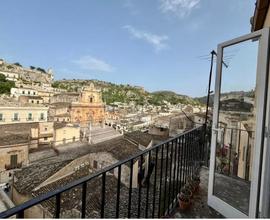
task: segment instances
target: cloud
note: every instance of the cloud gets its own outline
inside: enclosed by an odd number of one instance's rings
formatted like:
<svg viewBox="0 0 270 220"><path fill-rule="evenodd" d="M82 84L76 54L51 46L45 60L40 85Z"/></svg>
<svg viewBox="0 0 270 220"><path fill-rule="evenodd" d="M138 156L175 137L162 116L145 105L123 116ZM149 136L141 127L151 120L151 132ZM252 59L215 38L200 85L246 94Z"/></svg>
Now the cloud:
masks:
<svg viewBox="0 0 270 220"><path fill-rule="evenodd" d="M136 29L133 27L129 25L127 25L123 27L123 28L127 29L131 35L135 38L143 40L152 45L155 49L157 51L164 49L165 49L169 46L165 43L168 39L168 36L164 35L159 35L153 34L149 32L144 31Z"/></svg>
<svg viewBox="0 0 270 220"><path fill-rule="evenodd" d="M182 18L190 14L192 10L199 6L200 0L160 0L160 10L164 13L172 13L181 18Z"/></svg>
<svg viewBox="0 0 270 220"><path fill-rule="evenodd" d="M82 69L89 70L92 70L104 72L113 72L114 70L114 69L111 65L100 59L87 55L89 56L84 56L76 60L72 62L76 64Z"/></svg>
<svg viewBox="0 0 270 220"><path fill-rule="evenodd" d="M139 13L139 12L137 8L134 3L134 0L124 0L123 3L123 7L128 10L129 10L132 15L138 15Z"/></svg>

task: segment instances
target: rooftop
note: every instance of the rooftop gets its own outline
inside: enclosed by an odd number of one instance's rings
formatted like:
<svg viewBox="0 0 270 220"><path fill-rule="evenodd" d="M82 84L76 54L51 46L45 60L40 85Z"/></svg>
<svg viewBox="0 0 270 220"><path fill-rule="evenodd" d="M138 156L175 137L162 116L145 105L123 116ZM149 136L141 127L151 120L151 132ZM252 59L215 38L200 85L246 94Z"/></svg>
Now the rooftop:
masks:
<svg viewBox="0 0 270 220"><path fill-rule="evenodd" d="M130 139L135 142L135 143L140 144L146 147L150 144L151 140L152 141L156 144L160 142L164 141L169 138L157 135L153 135L148 133L144 133L139 131L133 131L135 132L126 133L124 136L129 139Z"/></svg>
<svg viewBox="0 0 270 220"><path fill-rule="evenodd" d="M51 160L46 160L42 162L35 163L27 167L23 168L19 171L15 172L14 177L14 186L19 193L24 194L28 194L32 192L32 190L38 186L47 179L66 165L70 162L70 160L66 160L58 161L55 162Z"/></svg>

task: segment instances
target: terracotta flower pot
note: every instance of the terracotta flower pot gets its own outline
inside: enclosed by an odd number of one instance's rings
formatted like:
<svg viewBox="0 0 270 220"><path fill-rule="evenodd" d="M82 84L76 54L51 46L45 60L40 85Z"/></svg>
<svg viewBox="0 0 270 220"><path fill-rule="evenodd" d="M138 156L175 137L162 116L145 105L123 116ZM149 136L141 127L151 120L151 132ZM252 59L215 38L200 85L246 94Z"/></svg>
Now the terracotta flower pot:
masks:
<svg viewBox="0 0 270 220"><path fill-rule="evenodd" d="M188 209L189 209L191 202L190 204L190 199L181 200L183 199L179 198L179 199L179 206L180 210L184 211Z"/></svg>
<svg viewBox="0 0 270 220"><path fill-rule="evenodd" d="M200 184L196 185L194 192L194 194L198 194L200 190L200 185L198 185Z"/></svg>

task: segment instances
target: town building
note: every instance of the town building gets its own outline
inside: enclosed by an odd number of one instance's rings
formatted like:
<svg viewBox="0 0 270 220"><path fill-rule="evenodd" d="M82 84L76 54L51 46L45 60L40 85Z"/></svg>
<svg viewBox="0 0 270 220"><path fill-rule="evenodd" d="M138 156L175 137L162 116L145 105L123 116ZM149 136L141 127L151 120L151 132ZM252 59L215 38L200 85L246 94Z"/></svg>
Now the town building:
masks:
<svg viewBox="0 0 270 220"><path fill-rule="evenodd" d="M55 102L57 103L50 104L49 111L48 119L51 121L60 122L70 122L71 119L70 114L70 103L66 102Z"/></svg>
<svg viewBox="0 0 270 220"><path fill-rule="evenodd" d="M12 173L14 169L17 169L22 167L28 165L29 161L28 157L29 153L29 136L26 134L5 134L7 135L1 136L0 147L0 183L7 182L8 182L11 175L10 170Z"/></svg>
<svg viewBox="0 0 270 220"><path fill-rule="evenodd" d="M57 94L55 94L50 98L50 102L51 104L60 103L65 103L78 102L79 100L80 93L74 92L61 92Z"/></svg>
<svg viewBox="0 0 270 220"><path fill-rule="evenodd" d="M43 104L44 102L43 98L42 98L39 96L19 96L18 101L23 104L29 103L36 104Z"/></svg>
<svg viewBox="0 0 270 220"><path fill-rule="evenodd" d="M14 97L18 98L20 96L36 96L38 95L38 91L36 89L30 88L11 88L10 93L12 97Z"/></svg>
<svg viewBox="0 0 270 220"><path fill-rule="evenodd" d="M55 123L54 126L54 146L62 145L65 144L79 141L80 139L80 126L78 125L69 124L65 123Z"/></svg>
<svg viewBox="0 0 270 220"><path fill-rule="evenodd" d="M95 88L93 83L91 83L91 85L82 89L78 102L72 102L70 108L71 122L74 123L79 123L81 124L88 125L91 121L92 125L103 125L105 121L105 106L102 100L101 90Z"/></svg>
<svg viewBox="0 0 270 220"><path fill-rule="evenodd" d="M1 105L0 108L0 124L21 123L36 122L40 122L47 121L47 119L48 107L43 106L33 105L29 103L29 105L19 106L21 105L12 105L14 106L6 105Z"/></svg>

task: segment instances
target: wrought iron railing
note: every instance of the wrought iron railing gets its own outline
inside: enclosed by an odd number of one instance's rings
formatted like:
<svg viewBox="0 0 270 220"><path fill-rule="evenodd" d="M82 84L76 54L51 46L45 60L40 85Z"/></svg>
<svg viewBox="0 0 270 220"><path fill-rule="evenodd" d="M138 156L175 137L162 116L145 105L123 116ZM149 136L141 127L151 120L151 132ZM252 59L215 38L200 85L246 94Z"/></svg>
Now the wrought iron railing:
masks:
<svg viewBox="0 0 270 220"><path fill-rule="evenodd" d="M31 208L36 207L43 207L43 210L48 210L44 213L39 217L56 217L54 218L66 217L67 209L75 209L80 210L78 217L83 218L159 218L167 215L174 209L177 202L177 196L181 188L195 171L196 166L202 162L205 154L204 133L203 127L199 127L191 130L157 145L138 153L131 157L92 174L73 181L63 186L36 197L24 203L4 212L0 213L0 218L7 218L15 215L20 218L27 217L31 217Z"/></svg>
<svg viewBox="0 0 270 220"><path fill-rule="evenodd" d="M6 163L5 168L6 170L17 169L22 167L22 162L14 164L9 164L7 165Z"/></svg>
<svg viewBox="0 0 270 220"><path fill-rule="evenodd" d="M236 128L225 127L220 129L218 136L216 154L216 158L217 162L215 164L215 168L216 172L226 175L231 176L239 177L248 181L250 180L251 164L252 149L254 144L255 132L251 130L242 129Z"/></svg>

